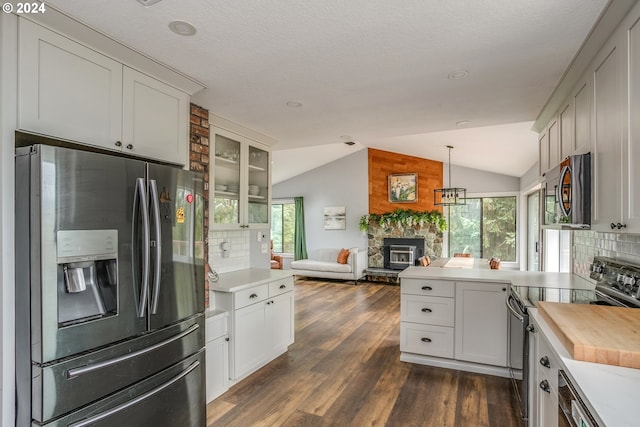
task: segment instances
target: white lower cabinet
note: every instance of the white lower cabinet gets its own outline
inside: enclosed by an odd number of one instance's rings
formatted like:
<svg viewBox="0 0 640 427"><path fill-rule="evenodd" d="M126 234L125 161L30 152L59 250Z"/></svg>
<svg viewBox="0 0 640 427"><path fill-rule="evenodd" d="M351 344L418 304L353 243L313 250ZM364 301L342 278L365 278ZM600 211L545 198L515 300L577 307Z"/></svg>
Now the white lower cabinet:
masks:
<svg viewBox="0 0 640 427"><path fill-rule="evenodd" d="M505 284L470 282L456 282L455 350L455 359L498 366L507 366L508 313L506 307L506 302L509 286Z"/></svg>
<svg viewBox="0 0 640 427"><path fill-rule="evenodd" d="M228 312L223 312L207 318L205 322L206 350L206 399L207 403L219 396L228 390L229 386L229 364L228 341Z"/></svg>
<svg viewBox="0 0 640 427"><path fill-rule="evenodd" d="M246 288L236 292L215 292L216 306L221 309L228 310L230 314L229 323L229 378L233 381L237 381L245 377L286 351L294 341L294 307L293 276Z"/></svg>
<svg viewBox="0 0 640 427"><path fill-rule="evenodd" d="M560 368L560 363L557 356L544 336L539 332L540 328L534 324L532 333L530 333L530 376L531 380L530 389L530 427L558 427L558 372Z"/></svg>
<svg viewBox="0 0 640 427"><path fill-rule="evenodd" d="M508 315L506 307L508 284L410 278L401 278L401 309L400 342L401 360L506 376L508 372L506 368L507 364Z"/></svg>

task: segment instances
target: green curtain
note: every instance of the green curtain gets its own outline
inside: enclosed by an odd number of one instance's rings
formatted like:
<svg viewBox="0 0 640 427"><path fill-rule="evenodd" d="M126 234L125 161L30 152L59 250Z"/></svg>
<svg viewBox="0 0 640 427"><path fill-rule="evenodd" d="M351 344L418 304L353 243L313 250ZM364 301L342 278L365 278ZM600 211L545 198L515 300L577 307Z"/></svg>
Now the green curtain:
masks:
<svg viewBox="0 0 640 427"><path fill-rule="evenodd" d="M304 212L303 197L294 197L295 207L295 222L294 245L294 259L297 260L308 258L306 246L306 240L304 218Z"/></svg>

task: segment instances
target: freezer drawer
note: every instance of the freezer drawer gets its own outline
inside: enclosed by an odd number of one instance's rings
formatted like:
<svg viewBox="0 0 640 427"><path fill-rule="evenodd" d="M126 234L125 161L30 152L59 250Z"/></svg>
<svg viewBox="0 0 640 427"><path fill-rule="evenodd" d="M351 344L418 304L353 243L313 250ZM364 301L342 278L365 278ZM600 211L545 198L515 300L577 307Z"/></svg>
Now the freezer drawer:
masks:
<svg viewBox="0 0 640 427"><path fill-rule="evenodd" d="M153 333L120 343L104 349L43 367L33 366L33 387L32 418L39 422L44 422L100 399L110 394L126 388L152 375L201 350L204 346L204 315L199 316ZM19 401L19 406L28 405L28 402Z"/></svg>
<svg viewBox="0 0 640 427"><path fill-rule="evenodd" d="M205 379L205 352L203 350L146 379L128 388L59 419L43 425L50 427L83 427L87 426L98 427L139 427L143 426L166 427L202 427L206 425Z"/></svg>

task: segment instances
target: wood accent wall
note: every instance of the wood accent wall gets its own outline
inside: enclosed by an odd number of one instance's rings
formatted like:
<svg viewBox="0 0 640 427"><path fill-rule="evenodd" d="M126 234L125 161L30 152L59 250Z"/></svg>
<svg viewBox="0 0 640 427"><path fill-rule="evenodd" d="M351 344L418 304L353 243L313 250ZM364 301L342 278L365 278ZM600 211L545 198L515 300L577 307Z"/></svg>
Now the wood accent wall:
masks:
<svg viewBox="0 0 640 427"><path fill-rule="evenodd" d="M368 148L369 203L369 213L379 214L389 212L399 208L420 211L442 209L433 205L433 189L443 187L443 163L437 161ZM390 203L388 196L388 175L399 173L417 173L418 179L418 201L410 203Z"/></svg>
<svg viewBox="0 0 640 427"><path fill-rule="evenodd" d="M203 247L206 273L208 272L208 226L209 182L209 154L210 138L209 111L192 103L190 105L190 129L189 166L189 170L203 173L204 177L204 238ZM205 273L205 307L209 307L209 288L208 277Z"/></svg>

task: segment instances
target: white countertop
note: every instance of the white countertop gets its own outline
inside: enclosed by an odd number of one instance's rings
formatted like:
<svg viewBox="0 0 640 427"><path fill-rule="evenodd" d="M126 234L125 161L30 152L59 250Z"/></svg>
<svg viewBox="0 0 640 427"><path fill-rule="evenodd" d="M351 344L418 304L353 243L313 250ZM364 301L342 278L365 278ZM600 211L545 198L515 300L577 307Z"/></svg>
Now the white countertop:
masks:
<svg viewBox="0 0 640 427"><path fill-rule="evenodd" d="M254 286L280 279L293 276L293 272L289 270L258 269L252 268L226 273L219 274L219 278L217 282L210 282L210 291L229 292L234 292Z"/></svg>
<svg viewBox="0 0 640 427"><path fill-rule="evenodd" d="M464 281L493 282L506 283L517 286L532 287L583 289L593 290L595 285L582 277L569 273L535 272L505 269L491 270L487 259L474 259L474 268L452 268L442 267L449 258L440 258L433 262L429 267L413 266L404 270L399 274L399 278L409 278Z"/></svg>
<svg viewBox="0 0 640 427"><path fill-rule="evenodd" d="M574 360L556 336L552 329L536 309L529 309L530 315L540 327L543 333L559 357L564 369L573 385L577 388L589 410L600 426L620 427L631 426L637 427L640 423L638 415L638 399L640 395L640 369L636 369Z"/></svg>

